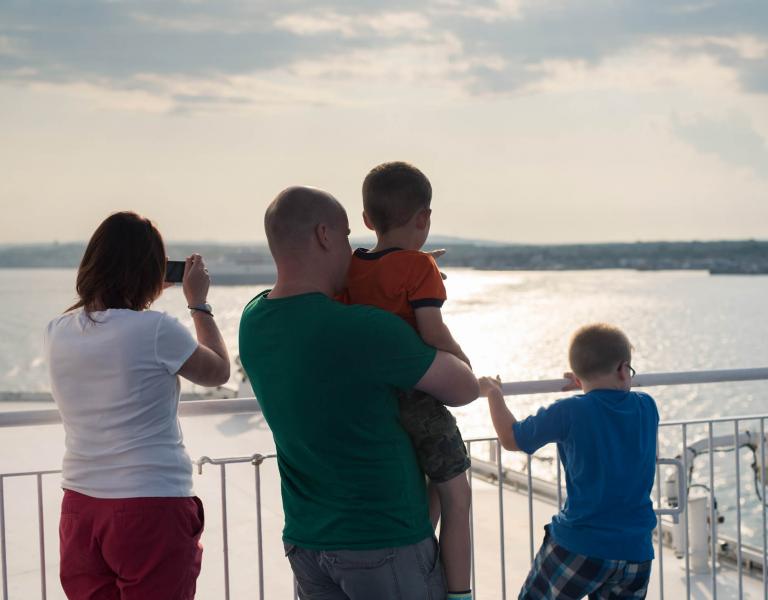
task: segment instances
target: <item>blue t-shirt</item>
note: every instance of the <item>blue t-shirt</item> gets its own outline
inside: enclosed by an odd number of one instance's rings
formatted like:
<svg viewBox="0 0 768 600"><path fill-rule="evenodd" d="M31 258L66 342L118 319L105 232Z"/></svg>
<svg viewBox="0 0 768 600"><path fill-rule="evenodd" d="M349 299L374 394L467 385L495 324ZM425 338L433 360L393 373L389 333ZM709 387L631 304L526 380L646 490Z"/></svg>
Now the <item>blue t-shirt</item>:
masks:
<svg viewBox="0 0 768 600"><path fill-rule="evenodd" d="M529 455L549 442L555 442L566 473L567 499L561 512L553 517L549 530L554 542L572 552L598 558L640 562L653 559L652 531L657 523L650 496L655 476L657 436L659 417L654 400L646 393L618 390L594 390L588 393L567 398L539 410L537 414L514 424L513 429L518 447Z"/></svg>

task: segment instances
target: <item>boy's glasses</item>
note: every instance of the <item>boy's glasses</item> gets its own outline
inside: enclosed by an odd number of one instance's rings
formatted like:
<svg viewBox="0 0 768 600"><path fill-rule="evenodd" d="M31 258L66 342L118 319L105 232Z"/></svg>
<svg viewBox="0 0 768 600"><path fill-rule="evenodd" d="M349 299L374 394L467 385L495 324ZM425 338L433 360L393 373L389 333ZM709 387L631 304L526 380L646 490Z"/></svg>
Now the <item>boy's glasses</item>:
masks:
<svg viewBox="0 0 768 600"><path fill-rule="evenodd" d="M617 370L621 371L625 364L629 371L631 379L635 377L636 373L635 369L631 366L629 362L625 361L622 361L619 366Z"/></svg>

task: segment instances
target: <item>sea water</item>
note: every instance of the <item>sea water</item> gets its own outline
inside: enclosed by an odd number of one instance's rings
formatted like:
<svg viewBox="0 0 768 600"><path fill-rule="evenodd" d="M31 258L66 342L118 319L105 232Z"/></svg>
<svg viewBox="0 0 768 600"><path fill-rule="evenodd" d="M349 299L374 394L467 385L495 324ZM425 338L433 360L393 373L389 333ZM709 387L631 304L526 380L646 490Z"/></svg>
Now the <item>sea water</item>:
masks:
<svg viewBox="0 0 768 600"><path fill-rule="evenodd" d="M685 271L645 272L618 270L551 272L478 271L465 269L447 269L448 302L444 306L445 320L479 374L500 375L504 381L557 378L566 370L568 337L578 326L598 320L616 324L627 333L634 346L632 365L640 373L648 372L759 367L768 367L768 276L712 276L705 272ZM73 270L0 270L0 392L44 392L50 388L42 347L46 323L75 301ZM765 381L652 388L662 419L686 419L768 413L768 385ZM233 360L237 355L237 332L242 307L266 286L213 286L208 297ZM726 517L724 532L735 527L735 470L733 453L715 457L719 509ZM757 538L761 506L753 486L749 452L741 452L742 506L748 538ZM465 438L488 435L492 430L486 404L482 400L454 410ZM153 307L173 315L193 327L180 288L167 289ZM526 395L507 399L517 417L523 417L563 395ZM58 441L49 452L42 446L24 463L30 468L57 468L60 458ZM531 467L537 477L555 478L552 446L539 452ZM680 436L677 430L661 432L660 454L671 457L680 452ZM47 407L51 405L23 402L0 402L0 411ZM705 484L708 466L706 456L695 461L694 480ZM522 456L505 452L504 463L517 469L526 467ZM706 427L690 427L688 442L707 436ZM0 472L15 470L1 456L10 456L0 440ZM734 432L732 424L716 427L715 434ZM759 422L745 422L743 428L759 429ZM238 371L233 367L232 388L237 386Z"/></svg>

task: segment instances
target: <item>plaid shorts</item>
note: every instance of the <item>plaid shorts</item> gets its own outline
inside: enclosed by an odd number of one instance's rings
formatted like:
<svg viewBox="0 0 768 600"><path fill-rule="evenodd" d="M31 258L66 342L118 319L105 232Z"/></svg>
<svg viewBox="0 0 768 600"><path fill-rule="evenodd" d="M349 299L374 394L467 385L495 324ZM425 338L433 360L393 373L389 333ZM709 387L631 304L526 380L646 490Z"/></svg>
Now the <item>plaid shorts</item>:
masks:
<svg viewBox="0 0 768 600"><path fill-rule="evenodd" d="M576 600L588 596L589 600L645 599L651 570L651 561L637 562L593 558L571 552L553 542L546 526L546 532L543 544L536 557L534 563L517 600Z"/></svg>
<svg viewBox="0 0 768 600"><path fill-rule="evenodd" d="M443 483L468 470L471 464L466 448L454 417L442 403L425 393L415 390L399 391L399 404L401 424L411 438L421 470L435 483Z"/></svg>

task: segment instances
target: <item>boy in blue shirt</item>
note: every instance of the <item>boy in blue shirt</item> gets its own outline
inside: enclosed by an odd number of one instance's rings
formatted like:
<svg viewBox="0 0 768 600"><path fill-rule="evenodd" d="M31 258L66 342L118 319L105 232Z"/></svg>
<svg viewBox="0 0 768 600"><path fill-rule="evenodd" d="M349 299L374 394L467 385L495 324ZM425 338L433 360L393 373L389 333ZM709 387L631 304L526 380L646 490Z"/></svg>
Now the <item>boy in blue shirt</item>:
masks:
<svg viewBox="0 0 768 600"><path fill-rule="evenodd" d="M657 522L650 497L654 480L659 416L654 400L646 393L629 391L634 370L630 365L632 347L626 335L616 327L604 324L593 324L581 328L572 337L568 358L577 384L585 393L558 401L522 421L517 421L505 404L499 378L480 378L481 394L487 397L493 423L503 448L531 453L548 443L555 442L566 474L567 499L562 509L545 528L544 540L519 596L520 600L575 600L589 595L590 600L645 598L653 557L652 532Z"/></svg>

